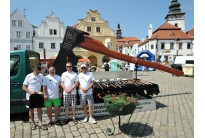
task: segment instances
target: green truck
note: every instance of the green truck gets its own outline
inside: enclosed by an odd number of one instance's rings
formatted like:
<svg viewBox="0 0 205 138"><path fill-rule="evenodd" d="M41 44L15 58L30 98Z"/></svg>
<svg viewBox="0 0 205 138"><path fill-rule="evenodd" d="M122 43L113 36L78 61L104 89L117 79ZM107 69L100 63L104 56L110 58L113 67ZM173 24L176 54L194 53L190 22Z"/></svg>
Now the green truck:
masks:
<svg viewBox="0 0 205 138"><path fill-rule="evenodd" d="M40 54L34 51L28 50L13 50L15 51L10 51L10 114L21 113L23 113L28 112L28 108L26 108L26 93L27 92L23 91L22 86L24 80L27 74L31 73L32 72L32 68L40 63Z"/></svg>

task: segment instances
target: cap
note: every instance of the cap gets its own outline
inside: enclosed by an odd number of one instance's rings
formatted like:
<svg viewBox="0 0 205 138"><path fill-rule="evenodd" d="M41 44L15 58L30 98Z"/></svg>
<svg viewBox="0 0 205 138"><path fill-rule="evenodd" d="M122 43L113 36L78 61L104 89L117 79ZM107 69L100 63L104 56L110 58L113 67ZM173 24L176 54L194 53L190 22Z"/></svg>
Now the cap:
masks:
<svg viewBox="0 0 205 138"><path fill-rule="evenodd" d="M84 64L83 65L82 63L81 68L83 67L87 67L86 68L88 67Z"/></svg>

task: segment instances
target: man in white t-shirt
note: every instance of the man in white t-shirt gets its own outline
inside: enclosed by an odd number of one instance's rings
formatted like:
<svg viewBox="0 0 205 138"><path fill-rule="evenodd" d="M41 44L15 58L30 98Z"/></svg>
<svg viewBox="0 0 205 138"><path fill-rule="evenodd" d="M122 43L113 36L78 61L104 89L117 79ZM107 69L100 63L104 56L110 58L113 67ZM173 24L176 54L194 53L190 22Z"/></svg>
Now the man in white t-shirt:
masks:
<svg viewBox="0 0 205 138"><path fill-rule="evenodd" d="M61 79L61 85L63 89L63 103L65 108L66 114L65 120L64 123L67 124L68 124L69 120L68 121L69 111L69 106L72 106L72 110L73 120L74 124L76 124L78 123L75 116L75 109L77 101L76 91L76 87L79 85L77 73L73 72L72 69L72 63L67 61L66 66L67 71L62 74Z"/></svg>
<svg viewBox="0 0 205 138"><path fill-rule="evenodd" d="M49 120L48 126L52 126L53 125L52 118L52 106L54 106L55 112L55 120L54 124L59 125L61 125L61 123L58 119L59 111L59 106L61 105L62 91L62 87L60 86L61 82L61 78L60 76L55 74L55 67L50 67L49 70L49 76L48 74L45 78L45 86L43 90L44 96L44 106L47 107L47 113Z"/></svg>
<svg viewBox="0 0 205 138"><path fill-rule="evenodd" d="M82 64L81 67L81 71L82 71L78 76L80 85L79 86L80 102L83 107L84 112L85 116L84 121L85 124L88 120L87 111L87 103L89 107L89 122L93 123L97 123L93 117L92 118L93 108L93 103L94 103L92 87L94 84L94 80L95 80L93 76L92 72L88 72L88 69L86 65L84 64Z"/></svg>
<svg viewBox="0 0 205 138"><path fill-rule="evenodd" d="M40 75L41 69L41 67L40 66L36 66L35 68L34 66L33 72L27 75L23 83L22 89L26 92L27 106L25 106L29 108L29 116L32 122L32 130L34 130L36 129L36 125L34 121L34 108L37 108L39 123L39 128L44 130L48 129L42 124L42 109L44 101L43 97L43 93L41 91L41 87L46 84L44 82L44 77L41 73Z"/></svg>

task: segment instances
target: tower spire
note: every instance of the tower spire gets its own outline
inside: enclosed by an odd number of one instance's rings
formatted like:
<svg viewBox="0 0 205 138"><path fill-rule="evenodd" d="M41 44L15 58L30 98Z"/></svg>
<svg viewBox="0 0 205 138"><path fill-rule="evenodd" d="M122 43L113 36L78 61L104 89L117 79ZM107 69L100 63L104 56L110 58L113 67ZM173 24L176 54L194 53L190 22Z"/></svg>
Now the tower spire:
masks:
<svg viewBox="0 0 205 138"><path fill-rule="evenodd" d="M117 39L121 39L122 37L122 32L121 31L119 21L117 27L116 37Z"/></svg>
<svg viewBox="0 0 205 138"><path fill-rule="evenodd" d="M185 13L183 11L182 13L180 6L182 5L177 1L179 0L172 0L170 5L169 7L169 11L165 18L166 22L167 22L175 26L182 28L183 31L185 31L185 21L184 17Z"/></svg>

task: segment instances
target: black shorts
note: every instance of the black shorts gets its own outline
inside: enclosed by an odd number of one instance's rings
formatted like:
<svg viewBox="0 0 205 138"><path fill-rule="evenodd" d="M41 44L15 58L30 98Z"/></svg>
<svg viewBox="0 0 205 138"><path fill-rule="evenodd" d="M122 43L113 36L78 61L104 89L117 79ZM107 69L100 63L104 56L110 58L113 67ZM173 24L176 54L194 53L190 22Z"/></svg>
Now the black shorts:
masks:
<svg viewBox="0 0 205 138"><path fill-rule="evenodd" d="M30 99L28 103L29 108L39 108L44 106L44 96L41 94L31 94L29 99Z"/></svg>

